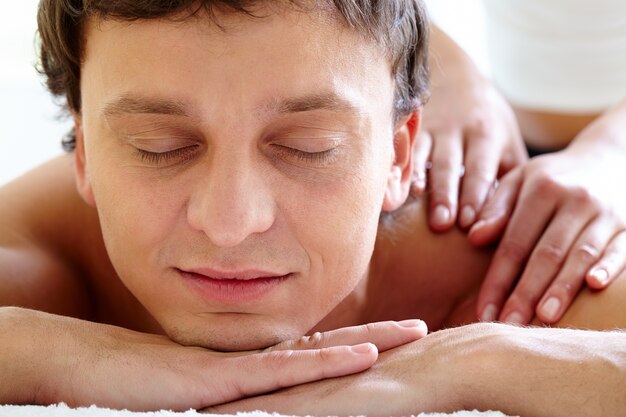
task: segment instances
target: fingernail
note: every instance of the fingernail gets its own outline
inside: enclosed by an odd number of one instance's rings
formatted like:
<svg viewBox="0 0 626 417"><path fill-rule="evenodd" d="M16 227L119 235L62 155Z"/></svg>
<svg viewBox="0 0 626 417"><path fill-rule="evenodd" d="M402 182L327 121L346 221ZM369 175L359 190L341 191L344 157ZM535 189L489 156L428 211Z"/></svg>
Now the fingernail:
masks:
<svg viewBox="0 0 626 417"><path fill-rule="evenodd" d="M488 223L484 220L480 220L473 224L473 225L470 230L469 234L471 234L483 227Z"/></svg>
<svg viewBox="0 0 626 417"><path fill-rule="evenodd" d="M423 321L418 319L411 319L407 320L403 320L396 323L402 327L409 328L411 328L418 327L422 325Z"/></svg>
<svg viewBox="0 0 626 417"><path fill-rule="evenodd" d="M433 224L440 226L446 225L449 223L451 215L449 209L444 205L441 204L436 206L433 212L432 220Z"/></svg>
<svg viewBox="0 0 626 417"><path fill-rule="evenodd" d="M498 311L498 307L494 304L488 304L483 310L480 319L480 321L487 322L495 321L497 317Z"/></svg>
<svg viewBox="0 0 626 417"><path fill-rule="evenodd" d="M467 227L473 223L475 219L476 214L474 209L469 205L465 205L462 210L461 213L459 220L462 227Z"/></svg>
<svg viewBox="0 0 626 417"><path fill-rule="evenodd" d="M603 268L598 268L591 271L590 274L592 276L600 283L603 285L607 284L609 280L609 275L607 270Z"/></svg>
<svg viewBox="0 0 626 417"><path fill-rule="evenodd" d="M371 343L362 343L364 344L355 345L350 348L352 352L359 354L364 354L371 353L375 348L375 346Z"/></svg>
<svg viewBox="0 0 626 417"><path fill-rule="evenodd" d="M555 297L551 297L542 305L541 310L542 314L549 320L554 320L556 317L561 305L561 303L559 299Z"/></svg>
<svg viewBox="0 0 626 417"><path fill-rule="evenodd" d="M518 312L512 312L505 318L504 322L512 324L523 324L525 321L522 315Z"/></svg>

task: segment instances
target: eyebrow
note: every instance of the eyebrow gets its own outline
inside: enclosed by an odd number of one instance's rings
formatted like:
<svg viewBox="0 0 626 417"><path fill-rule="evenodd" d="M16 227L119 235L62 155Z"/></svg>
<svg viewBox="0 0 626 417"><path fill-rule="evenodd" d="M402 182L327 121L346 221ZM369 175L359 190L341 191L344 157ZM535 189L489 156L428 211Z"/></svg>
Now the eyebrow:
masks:
<svg viewBox="0 0 626 417"><path fill-rule="evenodd" d="M124 114L153 114L168 115L190 117L189 107L186 103L177 100L138 96L132 95L123 95L105 104L103 111L105 117L117 116Z"/></svg>
<svg viewBox="0 0 626 417"><path fill-rule="evenodd" d="M361 108L348 100L332 92L318 93L284 99L276 99L258 107L258 114L277 113L281 114L306 112L320 110L358 114L363 113ZM141 96L125 94L107 103L103 108L104 117L118 116L124 114L145 114L168 115L188 117L193 117L188 104L180 100Z"/></svg>
<svg viewBox="0 0 626 417"><path fill-rule="evenodd" d="M331 92L326 93L320 93L307 95L300 97L290 98L282 100L276 100L265 106L265 110L270 112L274 111L278 113L295 113L319 110L325 110L339 112L353 113L357 114L362 112L358 106L346 99Z"/></svg>

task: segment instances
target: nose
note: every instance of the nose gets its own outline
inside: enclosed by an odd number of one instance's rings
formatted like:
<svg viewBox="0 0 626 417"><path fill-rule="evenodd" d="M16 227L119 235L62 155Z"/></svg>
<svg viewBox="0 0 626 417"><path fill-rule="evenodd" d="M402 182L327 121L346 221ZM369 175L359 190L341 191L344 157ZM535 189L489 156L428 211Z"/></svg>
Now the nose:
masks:
<svg viewBox="0 0 626 417"><path fill-rule="evenodd" d="M232 247L241 243L251 235L265 232L273 225L275 217L275 206L270 187L267 181L267 176L253 164L246 160L238 161L232 158L219 160L216 157L207 172L197 184L188 205L187 212L188 222L192 228L204 232L215 245L221 247Z"/></svg>

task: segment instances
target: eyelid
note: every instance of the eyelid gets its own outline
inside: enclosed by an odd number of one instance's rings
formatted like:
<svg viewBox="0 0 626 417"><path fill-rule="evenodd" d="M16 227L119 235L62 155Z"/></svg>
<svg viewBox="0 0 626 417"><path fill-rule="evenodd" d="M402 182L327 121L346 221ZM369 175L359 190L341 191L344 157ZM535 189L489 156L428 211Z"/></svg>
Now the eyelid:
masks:
<svg viewBox="0 0 626 417"><path fill-rule="evenodd" d="M283 139L278 139L274 141L275 145L287 148L290 148L309 153L316 153L326 151L337 147L341 145L343 141L342 139L335 136L330 137L291 137Z"/></svg>
<svg viewBox="0 0 626 417"><path fill-rule="evenodd" d="M198 145L193 145L189 146L186 146L163 152L152 152L140 149L141 148L135 148L136 155L141 161L150 163L154 165L158 165L162 163L174 160L179 160L176 162L186 162L193 158L197 151Z"/></svg>
<svg viewBox="0 0 626 417"><path fill-rule="evenodd" d="M161 153L181 148L197 145L199 145L198 140L191 139L187 136L176 137L169 135L168 136L140 137L126 135L126 142L132 146L147 151L155 153Z"/></svg>

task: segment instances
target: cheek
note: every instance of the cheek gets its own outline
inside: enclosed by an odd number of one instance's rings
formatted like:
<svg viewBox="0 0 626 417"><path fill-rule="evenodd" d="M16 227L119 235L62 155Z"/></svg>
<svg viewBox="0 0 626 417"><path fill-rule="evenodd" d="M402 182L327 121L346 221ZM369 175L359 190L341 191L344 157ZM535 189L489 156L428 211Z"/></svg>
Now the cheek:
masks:
<svg viewBox="0 0 626 417"><path fill-rule="evenodd" d="M309 257L311 268L310 291L316 304L313 308L319 309L323 307L327 313L352 291L366 273L374 246L386 182L384 163L374 154L365 155L360 163L352 166L340 180L314 189L306 189L295 187L287 194L292 198L286 199L281 212L285 213L291 229Z"/></svg>
<svg viewBox="0 0 626 417"><path fill-rule="evenodd" d="M92 178L93 189L105 244L112 263L121 279L125 281L135 276L145 275L146 271L158 272L154 270L159 266L159 250L163 243L172 233L181 219L180 213L185 205L185 186L179 182L171 181L148 180L134 172L135 168L120 166L109 166L107 161L99 161L93 165Z"/></svg>

